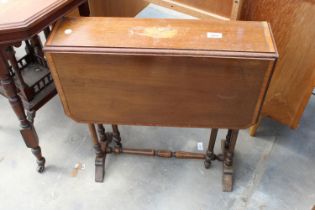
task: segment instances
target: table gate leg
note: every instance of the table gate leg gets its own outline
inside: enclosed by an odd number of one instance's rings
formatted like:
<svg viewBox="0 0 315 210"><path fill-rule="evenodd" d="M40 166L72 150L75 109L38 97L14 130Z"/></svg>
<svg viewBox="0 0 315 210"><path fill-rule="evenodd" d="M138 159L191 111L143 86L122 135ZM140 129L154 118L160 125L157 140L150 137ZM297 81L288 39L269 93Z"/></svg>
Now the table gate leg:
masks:
<svg viewBox="0 0 315 210"><path fill-rule="evenodd" d="M117 125L112 125L113 135L113 140L117 147L122 148L121 138L119 130Z"/></svg>
<svg viewBox="0 0 315 210"><path fill-rule="evenodd" d="M94 146L95 152L96 152L95 167L95 181L98 182L103 182L105 173L105 164L106 152L103 152L97 135L96 129L94 124L88 124L90 133L91 135Z"/></svg>
<svg viewBox="0 0 315 210"><path fill-rule="evenodd" d="M216 158L215 154L214 153L214 148L218 132L218 129L216 128L212 128L214 129L211 129L210 139L209 142L208 149L206 153L206 158L204 162L205 168L208 169L209 169L211 165L211 161L215 160Z"/></svg>
<svg viewBox="0 0 315 210"><path fill-rule="evenodd" d="M41 173L45 168L45 158L42 156L41 149L39 146L39 142L37 134L32 124L27 120L22 102L20 98L17 94L16 88L14 82L9 73L8 65L4 53L4 49L0 49L0 81L3 88L12 108L14 111L20 122L21 129L20 131L25 143L28 147L32 149L32 153L36 156L38 166L37 171Z"/></svg>
<svg viewBox="0 0 315 210"><path fill-rule="evenodd" d="M231 192L233 188L233 173L234 175L233 166L233 159L235 147L238 135L239 130L231 130L231 128L228 132L228 134L225 140L222 141L222 151L224 156L223 165L223 176L222 180L223 184L223 191L226 192Z"/></svg>

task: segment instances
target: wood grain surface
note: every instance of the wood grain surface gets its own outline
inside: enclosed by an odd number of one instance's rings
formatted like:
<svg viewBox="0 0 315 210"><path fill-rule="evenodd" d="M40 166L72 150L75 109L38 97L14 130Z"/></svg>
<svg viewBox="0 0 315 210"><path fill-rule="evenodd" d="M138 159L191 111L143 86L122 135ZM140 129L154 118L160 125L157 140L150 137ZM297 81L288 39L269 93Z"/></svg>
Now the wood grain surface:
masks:
<svg viewBox="0 0 315 210"><path fill-rule="evenodd" d="M75 46L97 48L123 48L152 49L201 50L242 52L263 53L269 53L273 58L275 50L272 38L272 35L266 22L229 22L223 23L219 21L180 20L166 19L144 19L122 18L107 18L96 17L92 18L80 18L80 20L73 18L67 18L62 21L62 24L58 24L52 38L48 40L46 50L48 50L47 47L68 47ZM223 37L213 38L207 33L218 34ZM72 32L69 34L65 33L67 30Z"/></svg>
<svg viewBox="0 0 315 210"><path fill-rule="evenodd" d="M266 99L263 109L264 114L293 128L297 127L303 114L305 108L308 103L314 85L315 77L315 24L315 1L311 0L247 0L244 4L242 20L269 21L273 30L280 56L275 71Z"/></svg>
<svg viewBox="0 0 315 210"><path fill-rule="evenodd" d="M146 7L149 3L144 0L89 0L89 3L91 12L91 16L102 17L133 17L137 15L140 11Z"/></svg>
<svg viewBox="0 0 315 210"><path fill-rule="evenodd" d="M80 122L137 125L151 125L185 127L245 128L256 123L272 72L277 53L267 24L255 22L248 23L236 22L227 23L222 22L202 21L156 20L96 18L67 18L57 25L45 48L46 53L57 88L62 100L66 113L72 118ZM129 34L127 30L141 26L145 28L164 27L165 23L170 26L171 30L176 29L178 34L168 33L166 37L160 33L154 34L159 38ZM222 30L229 35L221 37L223 44L217 44L220 40L215 41L202 38L184 41L183 33L188 37L203 37L208 28ZM66 29L71 29L73 33L65 34ZM105 26L100 29L99 24ZM110 25L120 26L114 28ZM124 40L123 45L120 40Z"/></svg>
<svg viewBox="0 0 315 210"><path fill-rule="evenodd" d="M24 40L37 33L63 15L76 8L87 0L26 0L9 0L7 1L0 1L0 6L1 10L0 15L0 43L4 43L13 42Z"/></svg>

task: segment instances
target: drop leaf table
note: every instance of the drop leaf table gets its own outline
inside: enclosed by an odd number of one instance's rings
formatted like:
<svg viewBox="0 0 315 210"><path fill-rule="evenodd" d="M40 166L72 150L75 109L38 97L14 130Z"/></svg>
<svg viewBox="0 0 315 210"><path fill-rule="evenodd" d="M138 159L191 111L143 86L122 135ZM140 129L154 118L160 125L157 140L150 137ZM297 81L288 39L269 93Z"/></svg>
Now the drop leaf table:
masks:
<svg viewBox="0 0 315 210"><path fill-rule="evenodd" d="M63 18L55 27L44 49L50 68L66 114L77 122L88 124L96 152L96 181L103 182L106 154L114 153L138 154L152 156L204 159L206 168L210 167L211 161L216 159L223 161L223 191L231 191L233 182L233 156L239 129L247 128L256 123L278 55L268 22L232 22L189 20L149 19L89 17L77 18ZM112 134L106 134L102 124L186 127L212 128L207 154L184 152L160 151L148 149L130 149L122 146L118 129L114 125ZM228 134L222 144L222 155L216 155L213 151L218 129L228 129Z"/></svg>

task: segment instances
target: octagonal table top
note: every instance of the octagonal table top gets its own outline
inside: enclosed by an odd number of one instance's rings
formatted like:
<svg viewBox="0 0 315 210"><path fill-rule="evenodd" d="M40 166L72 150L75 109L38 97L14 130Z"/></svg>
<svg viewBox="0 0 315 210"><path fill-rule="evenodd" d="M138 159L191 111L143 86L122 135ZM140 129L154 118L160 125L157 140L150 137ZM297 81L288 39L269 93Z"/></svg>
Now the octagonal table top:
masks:
<svg viewBox="0 0 315 210"><path fill-rule="evenodd" d="M35 34L39 32L62 16L86 1L87 0L0 0L0 44L7 43L11 43L27 39Z"/></svg>

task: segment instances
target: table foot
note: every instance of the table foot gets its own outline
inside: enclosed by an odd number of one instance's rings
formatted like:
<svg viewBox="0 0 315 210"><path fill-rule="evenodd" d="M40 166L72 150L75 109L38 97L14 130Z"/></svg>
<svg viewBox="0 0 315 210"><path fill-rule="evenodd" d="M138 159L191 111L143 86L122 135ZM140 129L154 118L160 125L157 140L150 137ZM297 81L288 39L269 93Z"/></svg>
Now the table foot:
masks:
<svg viewBox="0 0 315 210"><path fill-rule="evenodd" d="M239 130L229 130L225 140L221 140L221 146L223 157L223 172L222 179L223 191L226 192L231 192L233 189L233 177L234 173L233 166L233 159L235 147L238 135Z"/></svg>
<svg viewBox="0 0 315 210"><path fill-rule="evenodd" d="M95 162L95 182L102 182L104 181L105 171L105 156L103 157L96 157Z"/></svg>
<svg viewBox="0 0 315 210"><path fill-rule="evenodd" d="M222 182L223 188L223 192L232 192L233 188L233 167L231 167L225 166L223 163L223 173Z"/></svg>
<svg viewBox="0 0 315 210"><path fill-rule="evenodd" d="M38 166L37 167L37 172L41 173L44 172L45 168L45 164L46 160L45 159L42 155L41 153L41 149L39 146L35 148L32 148L31 150L33 154L37 159L37 161L36 161Z"/></svg>

